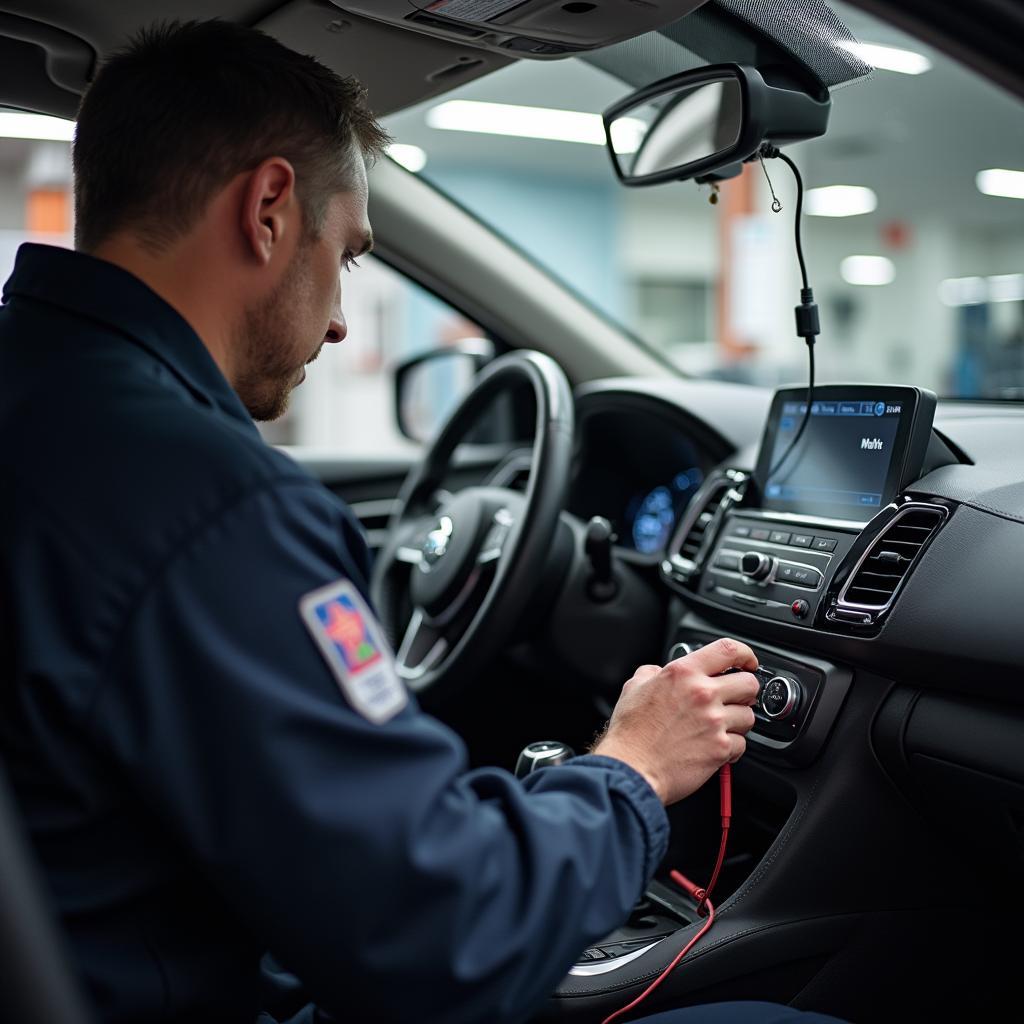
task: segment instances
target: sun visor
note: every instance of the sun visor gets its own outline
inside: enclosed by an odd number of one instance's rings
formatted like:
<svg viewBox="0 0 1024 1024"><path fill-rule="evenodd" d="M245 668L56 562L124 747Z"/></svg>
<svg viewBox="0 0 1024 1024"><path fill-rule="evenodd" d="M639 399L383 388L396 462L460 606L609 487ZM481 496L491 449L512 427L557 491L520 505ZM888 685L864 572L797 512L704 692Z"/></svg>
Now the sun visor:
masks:
<svg viewBox="0 0 1024 1024"><path fill-rule="evenodd" d="M702 6L705 0L662 0L658 3L639 3L635 0L332 0L339 9L417 32L451 40L458 40L473 46L519 58L545 59L558 58L603 47L668 25Z"/></svg>
<svg viewBox="0 0 1024 1024"><path fill-rule="evenodd" d="M367 88L370 105L376 115L381 116L433 97L506 65L514 59L510 54L500 55L468 47L460 43L438 39L426 39L382 22L364 18L342 11L323 0L294 0L258 23L258 27L294 50L314 56L340 74L354 76Z"/></svg>

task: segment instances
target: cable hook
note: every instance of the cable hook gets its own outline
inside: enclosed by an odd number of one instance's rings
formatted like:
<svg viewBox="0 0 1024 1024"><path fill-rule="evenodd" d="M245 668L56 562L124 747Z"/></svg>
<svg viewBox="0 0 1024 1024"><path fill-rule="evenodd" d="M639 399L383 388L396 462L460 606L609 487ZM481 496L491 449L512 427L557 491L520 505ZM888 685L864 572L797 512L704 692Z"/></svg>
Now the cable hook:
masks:
<svg viewBox="0 0 1024 1024"><path fill-rule="evenodd" d="M782 204L776 195L761 153L759 150L758 155L758 159L772 195L771 209L776 214L781 212L783 208Z"/></svg>

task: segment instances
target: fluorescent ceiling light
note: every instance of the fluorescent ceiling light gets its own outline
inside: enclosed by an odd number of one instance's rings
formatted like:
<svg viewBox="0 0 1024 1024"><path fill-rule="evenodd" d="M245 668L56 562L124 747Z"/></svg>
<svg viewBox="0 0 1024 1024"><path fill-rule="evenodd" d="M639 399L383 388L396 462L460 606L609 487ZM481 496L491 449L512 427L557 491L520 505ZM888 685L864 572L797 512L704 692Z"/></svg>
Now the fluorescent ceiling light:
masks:
<svg viewBox="0 0 1024 1024"><path fill-rule="evenodd" d="M976 184L979 191L986 195L1020 199L1024 199L1024 171L997 168L981 170L976 176Z"/></svg>
<svg viewBox="0 0 1024 1024"><path fill-rule="evenodd" d="M387 146L387 153L392 159L411 172L419 172L424 168L427 162L427 154L421 147L409 144L393 143Z"/></svg>
<svg viewBox="0 0 1024 1024"><path fill-rule="evenodd" d="M904 49L876 44L853 41L840 41L838 46L875 68L910 75L918 75L929 71L932 67L931 61L921 53Z"/></svg>
<svg viewBox="0 0 1024 1024"><path fill-rule="evenodd" d="M805 211L808 215L831 217L847 217L870 213L877 208L877 195L872 189L860 186L835 185L810 189L805 196Z"/></svg>
<svg viewBox="0 0 1024 1024"><path fill-rule="evenodd" d="M638 150L645 137L649 126L639 119L630 117L621 117L612 122L610 129L611 138L614 149L617 154L632 154Z"/></svg>
<svg viewBox="0 0 1024 1024"><path fill-rule="evenodd" d="M840 267L841 276L848 284L860 286L879 286L889 284L894 280L895 272L894 264L887 257L868 255L852 255L842 260Z"/></svg>
<svg viewBox="0 0 1024 1024"><path fill-rule="evenodd" d="M68 142L72 141L75 125L75 121L44 115L12 111L0 111L0 137L41 140L63 141Z"/></svg>
<svg viewBox="0 0 1024 1024"><path fill-rule="evenodd" d="M461 131L597 145L604 145L606 140L602 118L599 114L557 109L465 100L452 100L440 104L427 112L426 123L436 129ZM646 126L636 119L622 118L616 122L616 145L620 152L631 152L636 150Z"/></svg>
<svg viewBox="0 0 1024 1024"><path fill-rule="evenodd" d="M942 281L939 287L939 298L944 305L952 307L981 304L987 302L988 290L987 283L983 277L974 276L962 278L950 279Z"/></svg>
<svg viewBox="0 0 1024 1024"><path fill-rule="evenodd" d="M987 281L989 288L989 302L1001 302L1020 301L1024 300L1024 274L1015 273L1013 274L997 275L988 277Z"/></svg>
<svg viewBox="0 0 1024 1024"><path fill-rule="evenodd" d="M985 277L976 276L943 280L939 287L939 299L945 306L956 307L1002 302L1024 301L1024 274L1015 273Z"/></svg>

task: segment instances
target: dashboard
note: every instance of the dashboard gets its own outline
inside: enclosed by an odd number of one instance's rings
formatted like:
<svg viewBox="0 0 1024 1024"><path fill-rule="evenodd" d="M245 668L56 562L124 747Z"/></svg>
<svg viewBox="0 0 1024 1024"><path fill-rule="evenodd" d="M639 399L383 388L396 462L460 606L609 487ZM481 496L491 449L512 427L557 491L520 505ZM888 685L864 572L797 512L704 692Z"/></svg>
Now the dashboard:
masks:
<svg viewBox="0 0 1024 1024"><path fill-rule="evenodd" d="M696 428L671 409L618 396L610 398L591 411L584 408L578 423L576 455L567 511L584 520L600 515L611 522L619 549L655 559L662 557L676 528L720 456L721 444L709 443L705 429Z"/></svg>
<svg viewBox="0 0 1024 1024"><path fill-rule="evenodd" d="M581 520L604 515L616 528L620 558L653 565L680 612L699 615L725 633L753 636L904 679L926 679L929 686L1024 701L1018 681L1021 658L1016 638L1024 575L1024 409L1019 404L938 402L914 389L870 387L844 396L817 388L814 436L803 467L784 466L782 483L768 472L780 453L778 438L793 432L805 407L797 396L728 383L615 379L586 384L577 390L577 445L568 510ZM819 486L830 492L849 491L852 505L821 504ZM838 436L847 449L836 457Z"/></svg>

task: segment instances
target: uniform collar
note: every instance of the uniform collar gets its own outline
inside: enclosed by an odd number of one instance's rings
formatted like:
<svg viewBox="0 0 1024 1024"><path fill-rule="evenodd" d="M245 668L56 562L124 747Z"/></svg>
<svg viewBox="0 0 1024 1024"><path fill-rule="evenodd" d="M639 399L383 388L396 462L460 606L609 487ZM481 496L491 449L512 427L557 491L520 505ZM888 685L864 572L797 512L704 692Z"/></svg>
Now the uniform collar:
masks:
<svg viewBox="0 0 1024 1024"><path fill-rule="evenodd" d="M4 287L3 300L6 304L13 296L23 296L88 318L122 335L165 364L202 403L209 405L255 429L252 420L196 332L176 310L136 276L110 262L79 252L47 245L25 243L19 247L13 272Z"/></svg>

